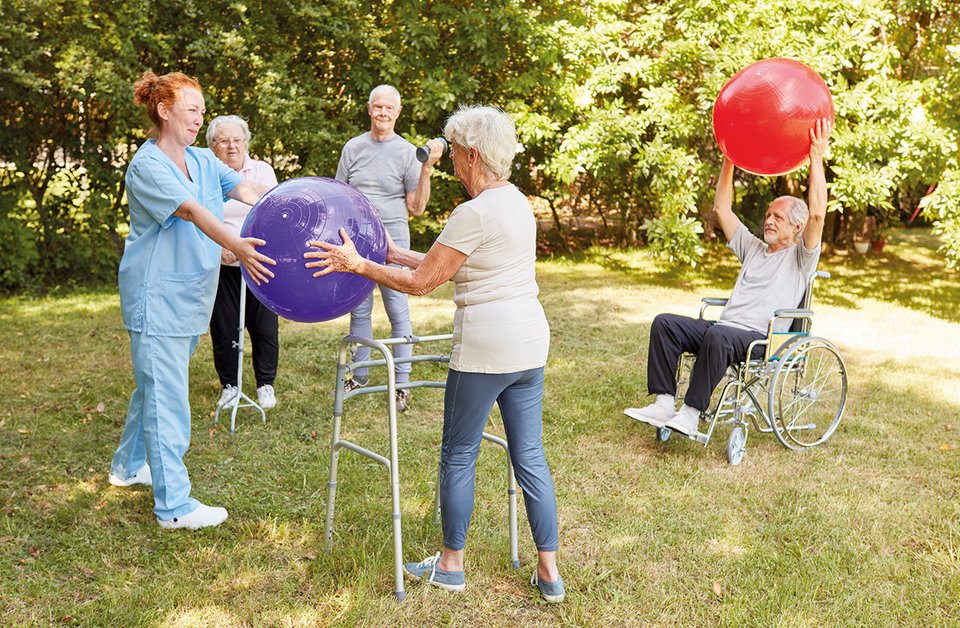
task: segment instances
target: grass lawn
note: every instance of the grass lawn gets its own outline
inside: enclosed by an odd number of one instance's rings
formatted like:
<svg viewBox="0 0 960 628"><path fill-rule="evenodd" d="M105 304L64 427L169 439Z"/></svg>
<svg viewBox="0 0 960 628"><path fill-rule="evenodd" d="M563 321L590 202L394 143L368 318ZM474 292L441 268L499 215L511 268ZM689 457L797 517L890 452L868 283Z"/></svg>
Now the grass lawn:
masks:
<svg viewBox="0 0 960 628"><path fill-rule="evenodd" d="M726 429L720 428L707 448L677 437L660 444L649 429L621 415L624 407L645 404L646 351L650 321L660 311L696 314L700 296L725 296L737 275L732 253L714 247L698 269L670 270L640 251L591 250L574 259L546 260L538 266L541 295L553 332L547 372L544 437L558 492L561 543L560 564L569 595L561 606L543 604L527 583L536 557L521 505L521 570L509 567L503 454L491 444L481 448L475 511L467 548L467 590L459 596L408 582L406 603L394 602L389 485L385 469L346 450L341 456L334 551L322 551L336 345L348 327L345 319L317 325L282 323L278 406L262 425L251 411L241 411L234 436L211 416L219 391L208 337L204 337L191 364L193 440L186 459L197 499L229 508L230 519L216 530L162 531L153 517L150 489L119 489L107 484L108 463L119 440L133 379L116 291L0 301L0 379L6 396L0 412L0 625L499 625L960 625L960 276L944 270L929 231L896 232L882 255L829 255L820 266L834 275L818 287L814 332L836 342L845 357L850 385L846 415L830 443L807 452L787 451L771 437L752 432L743 464L731 468L725 457ZM441 534L431 515L441 424L441 391L416 390L411 410L401 416L400 467L405 559L418 560L441 548ZM367 396L347 401L343 435L376 451L387 451L384 402ZM449 331L453 309L449 285L430 296L412 299L414 329L422 335ZM443 379L441 366L415 366L417 378ZM380 305L377 334L389 333Z"/></svg>

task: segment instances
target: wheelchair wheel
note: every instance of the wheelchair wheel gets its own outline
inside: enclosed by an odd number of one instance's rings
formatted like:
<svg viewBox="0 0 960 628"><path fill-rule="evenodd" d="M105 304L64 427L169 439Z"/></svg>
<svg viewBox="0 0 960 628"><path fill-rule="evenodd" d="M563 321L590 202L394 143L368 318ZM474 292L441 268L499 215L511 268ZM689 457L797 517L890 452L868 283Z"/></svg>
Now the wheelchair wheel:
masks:
<svg viewBox="0 0 960 628"><path fill-rule="evenodd" d="M837 349L825 339L814 337L807 337L792 345L782 356L773 373L769 387L769 416L775 437L787 448L796 449L816 446L828 440L839 424L845 407L847 384L847 377L844 363Z"/></svg>
<svg viewBox="0 0 960 628"><path fill-rule="evenodd" d="M668 428L664 427L659 427L655 429L657 433L657 438L659 442L667 442L672 434L672 430Z"/></svg>
<svg viewBox="0 0 960 628"><path fill-rule="evenodd" d="M729 464L736 466L740 464L745 454L747 435L746 429L740 425L734 427L730 434L727 445L727 457Z"/></svg>

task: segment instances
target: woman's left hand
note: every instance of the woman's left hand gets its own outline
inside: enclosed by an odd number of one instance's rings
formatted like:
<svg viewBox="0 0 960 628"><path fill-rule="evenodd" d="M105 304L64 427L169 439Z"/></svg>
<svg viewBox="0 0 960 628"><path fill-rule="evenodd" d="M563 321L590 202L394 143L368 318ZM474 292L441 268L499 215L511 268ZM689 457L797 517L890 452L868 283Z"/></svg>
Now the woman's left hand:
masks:
<svg viewBox="0 0 960 628"><path fill-rule="evenodd" d="M358 273L365 260L357 251L355 245L343 227L338 231L344 243L340 246L322 241L309 241L308 245L322 250L310 251L304 254L305 258L317 259L318 261L305 263L306 268L318 268L322 269L312 275L316 277L321 277L333 272L345 272Z"/></svg>

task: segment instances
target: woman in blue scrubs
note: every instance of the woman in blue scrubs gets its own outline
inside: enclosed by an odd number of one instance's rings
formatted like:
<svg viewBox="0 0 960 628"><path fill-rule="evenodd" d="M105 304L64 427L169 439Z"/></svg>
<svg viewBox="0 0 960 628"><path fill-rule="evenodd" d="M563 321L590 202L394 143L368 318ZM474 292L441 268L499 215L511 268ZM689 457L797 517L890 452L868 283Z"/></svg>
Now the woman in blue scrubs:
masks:
<svg viewBox="0 0 960 628"><path fill-rule="evenodd" d="M254 204L269 188L243 179L240 174L223 164L210 150L192 147L202 125L206 105L198 82L178 72L159 76L147 71L134 86L136 105L143 105L152 124L151 137L136 151L125 177L130 216L130 231L119 267L119 288L124 325L130 336L133 369L136 387L131 397L121 443L112 460L109 480L114 486L153 485L154 513L161 527L196 529L220 524L228 517L225 508L207 506L192 498L188 473L182 459L190 441L190 410L188 396L188 367L190 358L209 321L216 292L221 248L232 251L258 284L274 276L267 266L276 262L255 250L265 241L237 236L223 225L223 196Z"/></svg>

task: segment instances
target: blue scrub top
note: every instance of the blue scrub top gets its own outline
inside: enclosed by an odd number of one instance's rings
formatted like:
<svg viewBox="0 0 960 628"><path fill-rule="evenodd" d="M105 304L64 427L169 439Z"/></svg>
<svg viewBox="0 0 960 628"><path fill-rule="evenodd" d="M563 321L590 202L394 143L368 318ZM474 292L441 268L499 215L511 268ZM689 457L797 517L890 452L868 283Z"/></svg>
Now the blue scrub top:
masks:
<svg viewBox="0 0 960 628"><path fill-rule="evenodd" d="M190 176L189 180L151 138L139 147L129 166L125 178L130 217L130 230L119 267L119 288L124 326L131 331L160 336L191 336L203 334L207 329L217 289L221 248L191 223L172 215L187 200L194 199L223 220L223 197L243 180L241 175L221 162L209 149L186 147L186 163Z"/></svg>

